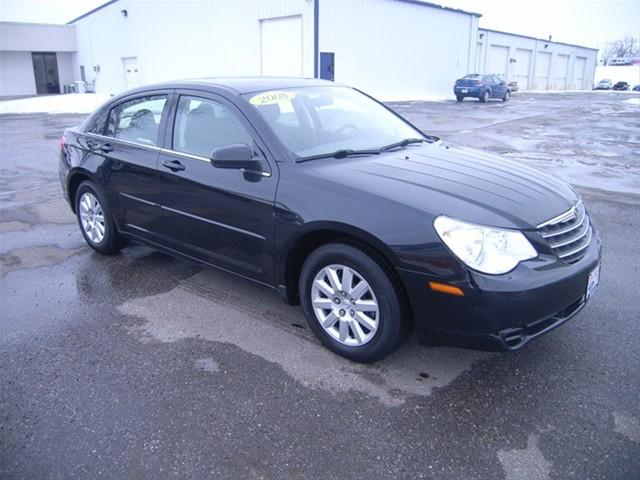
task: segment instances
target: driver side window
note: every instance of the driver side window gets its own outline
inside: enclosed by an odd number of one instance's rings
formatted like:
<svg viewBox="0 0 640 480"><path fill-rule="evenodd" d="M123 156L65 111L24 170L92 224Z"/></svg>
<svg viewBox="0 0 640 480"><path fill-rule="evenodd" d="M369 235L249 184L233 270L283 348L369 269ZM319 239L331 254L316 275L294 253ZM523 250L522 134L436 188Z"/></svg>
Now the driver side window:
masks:
<svg viewBox="0 0 640 480"><path fill-rule="evenodd" d="M252 137L230 108L218 102L208 99L189 96L181 96L178 103L173 133L173 150L209 158L214 150L232 144L241 144L252 145Z"/></svg>

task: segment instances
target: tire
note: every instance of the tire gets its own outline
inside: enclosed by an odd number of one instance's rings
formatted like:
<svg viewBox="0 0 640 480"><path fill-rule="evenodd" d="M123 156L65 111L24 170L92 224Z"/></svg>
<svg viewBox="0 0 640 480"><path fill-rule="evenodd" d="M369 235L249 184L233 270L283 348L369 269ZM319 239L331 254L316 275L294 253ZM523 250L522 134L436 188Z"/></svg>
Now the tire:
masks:
<svg viewBox="0 0 640 480"><path fill-rule="evenodd" d="M509 90L507 90L502 100L504 101L502 102L508 102L510 98L511 94Z"/></svg>
<svg viewBox="0 0 640 480"><path fill-rule="evenodd" d="M484 103L488 102L490 95L489 91L487 90L481 95L483 96L479 97L480 102Z"/></svg>
<svg viewBox="0 0 640 480"><path fill-rule="evenodd" d="M309 325L312 330L325 346L337 354L357 362L369 363L382 359L398 347L408 330L408 320L392 276L374 254L347 244L333 243L320 247L311 254L304 263L299 280L299 288L302 306ZM351 288L346 288L344 274L352 274ZM336 274L332 283L329 276L331 270Z"/></svg>
<svg viewBox="0 0 640 480"><path fill-rule="evenodd" d="M118 233L112 218L111 211L103 195L94 183L90 181L83 181L79 186L76 192L75 205L76 215L81 232L85 240L90 247L96 251L103 254L110 254L117 253L126 245L127 241Z"/></svg>
<svg viewBox="0 0 640 480"><path fill-rule="evenodd" d="M463 96L456 96L456 101L458 102L462 102L464 98Z"/></svg>

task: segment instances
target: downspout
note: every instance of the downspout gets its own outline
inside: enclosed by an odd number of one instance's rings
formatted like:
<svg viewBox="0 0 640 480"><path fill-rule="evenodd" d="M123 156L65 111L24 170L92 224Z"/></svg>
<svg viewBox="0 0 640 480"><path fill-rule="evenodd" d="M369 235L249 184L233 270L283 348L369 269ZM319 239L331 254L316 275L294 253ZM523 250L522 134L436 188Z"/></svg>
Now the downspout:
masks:
<svg viewBox="0 0 640 480"><path fill-rule="evenodd" d="M319 78L319 0L314 0L314 78Z"/></svg>

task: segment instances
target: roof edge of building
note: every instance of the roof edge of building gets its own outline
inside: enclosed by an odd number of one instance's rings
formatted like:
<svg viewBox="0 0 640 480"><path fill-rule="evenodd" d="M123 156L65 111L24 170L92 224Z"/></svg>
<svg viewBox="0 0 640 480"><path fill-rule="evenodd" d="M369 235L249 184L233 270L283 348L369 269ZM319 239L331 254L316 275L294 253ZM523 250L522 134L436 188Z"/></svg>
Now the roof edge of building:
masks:
<svg viewBox="0 0 640 480"><path fill-rule="evenodd" d="M0 21L0 24L19 25L37 26L50 27L58 27L71 28L75 26L71 25L65 24L47 23L33 22L9 21L6 21L2 20L4 21Z"/></svg>
<svg viewBox="0 0 640 480"><path fill-rule="evenodd" d="M482 14L476 12L472 12L460 9L445 6L430 2L421 0L397 0L397 1L428 7L440 9L448 11L470 15L478 17L482 17Z"/></svg>
<svg viewBox="0 0 640 480"><path fill-rule="evenodd" d="M112 4L117 2L119 0L111 0L107 2L71 20L67 22L66 21L66 25L70 25L77 21L86 17Z"/></svg>
<svg viewBox="0 0 640 480"><path fill-rule="evenodd" d="M479 26L478 31L491 32L501 34L514 36L540 41L561 45L586 49L588 50L599 51L599 49L582 45L554 41L521 34L492 29L480 27Z"/></svg>

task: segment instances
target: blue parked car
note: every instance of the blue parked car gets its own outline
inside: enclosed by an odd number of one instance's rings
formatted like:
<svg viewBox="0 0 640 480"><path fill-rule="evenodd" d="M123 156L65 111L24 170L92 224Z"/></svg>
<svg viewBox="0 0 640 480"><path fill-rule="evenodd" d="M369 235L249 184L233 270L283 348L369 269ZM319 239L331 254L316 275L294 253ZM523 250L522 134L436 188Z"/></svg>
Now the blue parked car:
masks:
<svg viewBox="0 0 640 480"><path fill-rule="evenodd" d="M454 93L458 102L460 102L466 97L472 97L477 98L482 102L486 102L491 98L500 99L506 102L510 99L511 91L507 83L494 75L469 74L460 79L456 80L454 87Z"/></svg>

